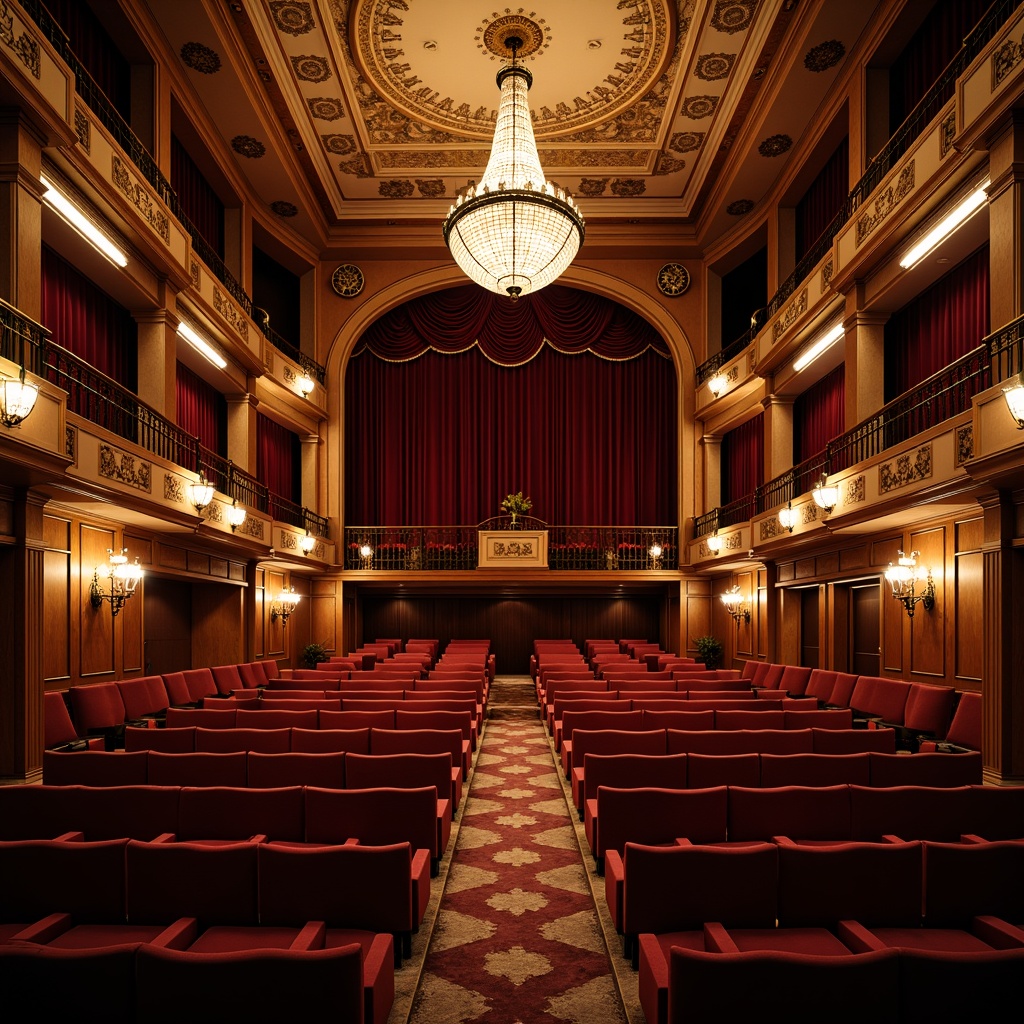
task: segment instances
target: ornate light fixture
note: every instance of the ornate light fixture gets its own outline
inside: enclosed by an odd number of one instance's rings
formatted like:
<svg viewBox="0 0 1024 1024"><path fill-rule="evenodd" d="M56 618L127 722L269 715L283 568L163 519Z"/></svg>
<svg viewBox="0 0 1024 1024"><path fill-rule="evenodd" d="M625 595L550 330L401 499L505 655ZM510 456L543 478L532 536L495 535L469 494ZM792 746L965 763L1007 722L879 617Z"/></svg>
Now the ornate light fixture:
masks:
<svg viewBox="0 0 1024 1024"><path fill-rule="evenodd" d="M512 64L502 68L496 76L501 95L491 153L481 182L467 187L455 200L442 226L444 240L458 266L477 284L500 295L508 294L512 300L540 289L558 278L575 256L584 239L584 221L570 194L545 178L538 156L527 97L532 81L531 71L516 63L517 52L523 45L523 39L513 34L503 41L512 56Z"/></svg>
<svg viewBox="0 0 1024 1024"><path fill-rule="evenodd" d="M194 506L198 515L202 516L204 511L212 501L215 489L213 484L206 479L205 474L201 470L199 480L188 485L189 499Z"/></svg>
<svg viewBox="0 0 1024 1024"><path fill-rule="evenodd" d="M374 553L374 549L368 544L365 543L359 547L360 565L360 569L371 569Z"/></svg>
<svg viewBox="0 0 1024 1024"><path fill-rule="evenodd" d="M316 537L307 531L304 536L300 539L300 547L304 555L313 551L316 545Z"/></svg>
<svg viewBox="0 0 1024 1024"><path fill-rule="evenodd" d="M1015 422L1018 429L1024 429L1024 373L1018 373L1008 381L1006 386L1001 389L1011 415Z"/></svg>
<svg viewBox="0 0 1024 1024"><path fill-rule="evenodd" d="M650 567L653 569L661 569L661 560L663 553L663 549L659 542L654 542L649 549L649 555L651 560Z"/></svg>
<svg viewBox="0 0 1024 1024"><path fill-rule="evenodd" d="M226 515L229 526L234 533L244 522L247 515L246 509L242 506L238 505L237 498L228 509Z"/></svg>
<svg viewBox="0 0 1024 1024"><path fill-rule="evenodd" d="M286 590L282 590L271 605L271 622L275 621L280 617L283 627L287 626L288 620L300 600L300 595L295 593L294 586Z"/></svg>
<svg viewBox="0 0 1024 1024"><path fill-rule="evenodd" d="M707 548L713 555L717 556L720 552L722 548L722 540L716 529L715 533L707 537L705 543Z"/></svg>
<svg viewBox="0 0 1024 1024"><path fill-rule="evenodd" d="M817 484L812 492L812 497L816 505L828 514L832 512L838 502L839 486L834 484L827 484L827 475L823 472Z"/></svg>
<svg viewBox="0 0 1024 1024"><path fill-rule="evenodd" d="M112 549L108 549L108 562L106 566L95 568L90 588L90 600L94 608L99 608L103 601L109 601L111 608L112 617L116 617L126 601L132 597L144 573L136 557L134 564L128 564L127 548L122 548L120 554L114 554ZM102 573L102 577L109 580L109 592L104 592L99 581Z"/></svg>
<svg viewBox="0 0 1024 1024"><path fill-rule="evenodd" d="M745 606L739 585L735 585L721 595L721 600L726 609L732 616L738 625L741 620L750 621L750 611Z"/></svg>
<svg viewBox="0 0 1024 1024"><path fill-rule="evenodd" d="M302 375L297 378L297 386L303 397L308 397L315 387L315 383L307 370Z"/></svg>
<svg viewBox="0 0 1024 1024"><path fill-rule="evenodd" d="M797 511L793 509L791 499L787 504L786 508L780 510L778 514L778 519L781 526L789 532L792 532L797 522Z"/></svg>
<svg viewBox="0 0 1024 1024"><path fill-rule="evenodd" d="M916 558L921 552L913 550L908 556L900 549L897 565L890 563L884 574L886 580L890 583L894 597L903 604L910 619L914 616L915 605L920 601L926 610L930 610L934 605L934 596L935 590L931 569L917 566ZM922 593L916 593L916 587L923 581L925 585Z"/></svg>
<svg viewBox="0 0 1024 1024"><path fill-rule="evenodd" d="M728 382L725 376L721 374L717 374L709 379L707 383L708 389L716 400L727 388Z"/></svg>
<svg viewBox="0 0 1024 1024"><path fill-rule="evenodd" d="M22 365L18 379L9 379L0 375L0 421L7 427L13 427L22 422L33 410L38 394L38 388L35 384L25 382L25 367Z"/></svg>

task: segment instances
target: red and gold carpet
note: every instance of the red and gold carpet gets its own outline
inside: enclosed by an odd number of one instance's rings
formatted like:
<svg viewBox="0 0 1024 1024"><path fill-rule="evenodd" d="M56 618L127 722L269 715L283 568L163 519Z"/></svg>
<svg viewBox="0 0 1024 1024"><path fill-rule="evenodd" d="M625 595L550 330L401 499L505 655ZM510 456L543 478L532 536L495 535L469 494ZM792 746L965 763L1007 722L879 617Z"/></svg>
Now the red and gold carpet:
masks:
<svg viewBox="0 0 1024 1024"><path fill-rule="evenodd" d="M624 1009L602 925L592 894L593 879L581 854L579 835L529 681L524 677L499 678L493 685L489 711L429 943L408 1018L409 1024L531 1024L573 1022L592 1024L625 1024L633 1016ZM611 956L622 958L614 947Z"/></svg>

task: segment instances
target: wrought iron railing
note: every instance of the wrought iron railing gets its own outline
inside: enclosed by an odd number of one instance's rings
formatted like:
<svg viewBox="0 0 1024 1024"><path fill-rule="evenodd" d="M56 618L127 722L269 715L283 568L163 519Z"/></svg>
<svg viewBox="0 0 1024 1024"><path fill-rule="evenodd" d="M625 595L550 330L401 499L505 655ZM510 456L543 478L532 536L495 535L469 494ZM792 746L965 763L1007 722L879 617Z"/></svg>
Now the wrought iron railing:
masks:
<svg viewBox="0 0 1024 1024"><path fill-rule="evenodd" d="M984 339L984 344L988 346L992 377L992 384L999 383L1024 370L1024 316L1021 316Z"/></svg>
<svg viewBox="0 0 1024 1024"><path fill-rule="evenodd" d="M40 325L0 298L0 355L24 368L37 376L42 376L42 347L49 337L49 331Z"/></svg>
<svg viewBox="0 0 1024 1024"><path fill-rule="evenodd" d="M119 112L96 83L72 49L65 33L39 0L21 0L22 7L74 74L76 91L132 163L189 233L193 250L249 317L253 315L252 299L221 258L185 214L174 190L151 155ZM298 359L295 348L274 332L273 337L264 331L271 343L278 347L278 339L288 345L282 351L300 363L313 378L323 383L324 368L308 356Z"/></svg>
<svg viewBox="0 0 1024 1024"><path fill-rule="evenodd" d="M369 526L350 526L345 529L344 562L347 569L390 571L411 570L474 570L478 564L478 529L508 524L508 517L497 517L501 519L470 526L379 527ZM678 568L678 528L674 526L613 527L609 526L548 526L548 563L551 570L585 570L618 571Z"/></svg>

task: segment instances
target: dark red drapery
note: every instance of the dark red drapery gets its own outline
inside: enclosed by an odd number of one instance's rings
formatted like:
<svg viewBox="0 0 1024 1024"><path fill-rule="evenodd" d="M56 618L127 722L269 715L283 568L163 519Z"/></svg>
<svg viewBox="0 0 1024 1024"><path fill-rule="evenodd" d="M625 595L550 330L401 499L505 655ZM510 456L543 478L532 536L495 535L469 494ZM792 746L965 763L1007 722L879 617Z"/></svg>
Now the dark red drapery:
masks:
<svg viewBox="0 0 1024 1024"><path fill-rule="evenodd" d="M662 339L644 322L608 301L553 286L514 305L470 285L411 303L380 321L363 336L346 376L346 519L348 523L378 525L473 524L500 513L500 501L509 492L522 490L533 499L533 514L550 523L569 525L675 525L677 478L677 382ZM586 348L617 353L621 361L598 357ZM522 365L496 366L499 355ZM539 345L533 334L542 323Z"/></svg>
<svg viewBox="0 0 1024 1024"><path fill-rule="evenodd" d="M885 327L886 383L886 401L891 400L955 361L980 344L989 331L989 249L987 243L890 318Z"/></svg>
<svg viewBox="0 0 1024 1024"><path fill-rule="evenodd" d="M176 366L176 409L177 425L198 438L205 447L223 457L226 453L226 427L227 407L223 394L179 361Z"/></svg>
<svg viewBox="0 0 1024 1024"><path fill-rule="evenodd" d="M43 245L42 252L41 304L43 325L51 331L53 341L70 351L104 374L133 391L137 388L137 326L130 313L97 287L51 249Z"/></svg>
<svg viewBox="0 0 1024 1024"><path fill-rule="evenodd" d="M846 200L849 192L849 153L848 136L844 138L795 207L796 241L796 259L800 259L808 252L839 212Z"/></svg>
<svg viewBox="0 0 1024 1024"><path fill-rule="evenodd" d="M720 455L721 473L721 504L726 505L749 495L764 482L764 414L759 414L725 434L722 439Z"/></svg>
<svg viewBox="0 0 1024 1024"><path fill-rule="evenodd" d="M224 205L184 146L176 137L172 136L171 155L171 183L176 192L183 211L201 236L222 259L224 254Z"/></svg>
<svg viewBox="0 0 1024 1024"><path fill-rule="evenodd" d="M828 442L845 432L845 362L834 369L797 397L793 411L793 461L796 466L824 450Z"/></svg>
<svg viewBox="0 0 1024 1024"><path fill-rule="evenodd" d="M256 413L257 477L272 493L297 504L301 503L301 456L299 439L294 433L264 415Z"/></svg>

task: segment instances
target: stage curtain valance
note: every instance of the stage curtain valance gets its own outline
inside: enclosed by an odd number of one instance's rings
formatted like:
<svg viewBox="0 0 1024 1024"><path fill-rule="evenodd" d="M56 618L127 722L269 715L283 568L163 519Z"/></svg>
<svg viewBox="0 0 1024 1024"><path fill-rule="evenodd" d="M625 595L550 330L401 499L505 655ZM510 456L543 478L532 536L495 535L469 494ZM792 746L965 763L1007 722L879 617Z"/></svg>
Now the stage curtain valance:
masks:
<svg viewBox="0 0 1024 1024"><path fill-rule="evenodd" d="M601 358L618 361L635 358L650 349L669 359L667 344L646 321L616 303L599 296L555 284L515 303L470 284L421 297L389 312L366 330L352 355L368 351L386 361L405 361L417 358L430 350L449 354L461 352L475 345L493 362L506 366L520 365L536 357L546 342L562 353L576 354L588 351Z"/></svg>

